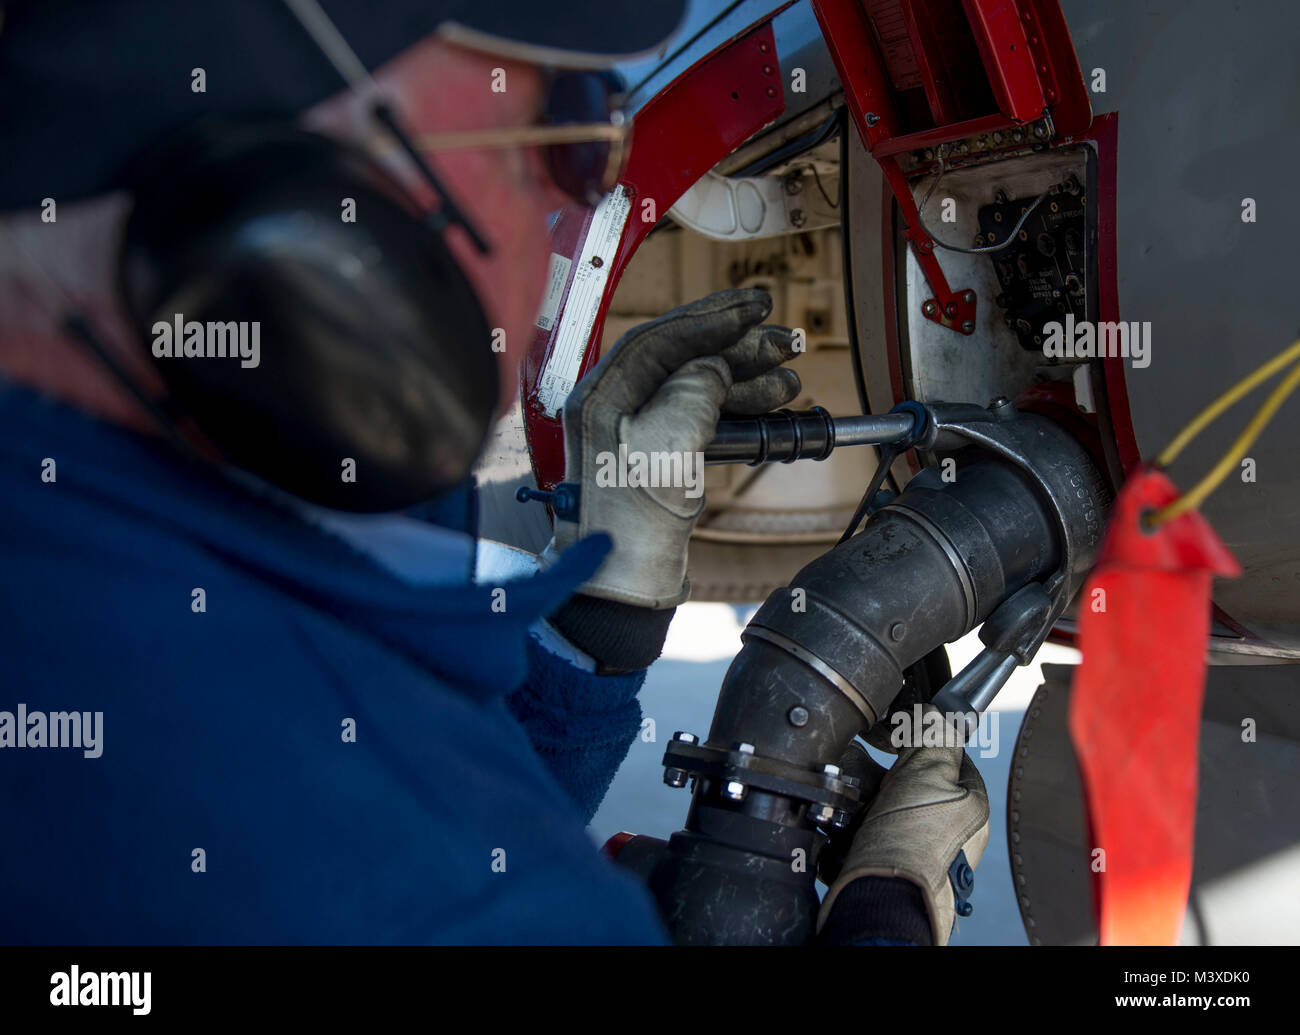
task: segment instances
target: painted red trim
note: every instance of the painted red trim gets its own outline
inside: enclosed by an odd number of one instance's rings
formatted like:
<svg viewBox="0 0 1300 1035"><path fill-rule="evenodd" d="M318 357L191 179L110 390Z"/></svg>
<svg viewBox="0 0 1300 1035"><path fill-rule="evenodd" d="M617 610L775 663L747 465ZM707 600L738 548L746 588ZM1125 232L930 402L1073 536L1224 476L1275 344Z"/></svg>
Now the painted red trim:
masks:
<svg viewBox="0 0 1300 1035"><path fill-rule="evenodd" d="M611 268L578 373L579 380L598 361L602 333L609 306L628 261L657 222L686 191L725 156L784 111L784 92L769 13L756 26L714 49L649 101L635 116L629 160L621 182L633 206L614 257L605 259ZM540 488L551 489L563 476L564 464L562 423L544 412L538 400L539 381L561 323L562 308L552 329L536 334L521 369L521 399L533 473ZM565 211L552 230L552 251L567 255L577 264L592 212L579 207ZM648 223L641 216L645 199L653 199L656 219Z"/></svg>
<svg viewBox="0 0 1300 1035"><path fill-rule="evenodd" d="M896 229L894 218L894 195L887 181L882 181L881 241L882 245L882 292L885 323L885 342L890 375L890 393L894 405L905 400L905 389L901 366L901 347L899 329L899 319L900 309L897 296L897 272L895 247Z"/></svg>
<svg viewBox="0 0 1300 1035"><path fill-rule="evenodd" d="M1080 139L1093 141L1096 145L1097 165L1098 275L1098 322L1119 322L1117 235L1117 169L1118 113L1106 113L1095 118L1092 127ZM1127 476L1142 463L1133 427L1122 356L1102 359L1103 378L1108 412L1113 429L1117 453L1123 473Z"/></svg>

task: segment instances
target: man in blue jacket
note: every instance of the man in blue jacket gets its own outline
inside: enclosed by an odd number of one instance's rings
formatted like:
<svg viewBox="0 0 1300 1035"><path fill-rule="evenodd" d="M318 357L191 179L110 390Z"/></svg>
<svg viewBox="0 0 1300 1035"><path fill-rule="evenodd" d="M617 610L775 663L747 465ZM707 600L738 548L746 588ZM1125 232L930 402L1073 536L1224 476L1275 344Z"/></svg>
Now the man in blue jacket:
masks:
<svg viewBox="0 0 1300 1035"><path fill-rule="evenodd" d="M582 488L581 520L561 523L535 577L476 584L472 486L453 484L482 440L469 427L513 399L518 349L528 338L546 267L545 215L565 203L553 165L531 148L435 152L436 180L390 145L384 158L411 198L441 194L437 229L457 270L446 273L468 314L442 311L447 324L504 330L494 381L451 355L401 283L402 229L357 223L375 247L309 256L310 228L280 241L300 265L251 290L268 315L258 356L241 354L265 379L190 381L186 359L141 340L140 301L186 266L190 235L165 247L170 220L141 217L177 179L200 198L189 218L216 265L233 246L265 249L266 209L246 218L236 197L217 224L226 186L251 169L248 191L266 191L258 156L218 183L204 165L154 158L153 179L118 175L150 141L203 116L296 115L329 137L369 145L376 128L360 98L369 88L396 102L410 138L447 129L528 127L548 107L557 83L541 66L592 65L659 44L680 10L618 18L605 2L548 13L539 5L394 2L359 11L341 4L233 2L213 11L135 0L121 4L11 5L0 41L0 89L29 101L4 115L16 158L0 178L7 257L0 269L0 536L6 697L0 700L1 941L59 943L657 943L665 937L646 892L595 852L584 831L639 727L638 691L677 604L687 599L686 544L703 501L677 489L596 486L598 456L620 449L690 453L706 444L721 412L766 413L797 394L790 333L762 324L771 302L759 292L721 292L635 330L618 343L565 403L566 479ZM951 926L950 846L915 867L876 855L854 869L825 928L842 941L944 942ZM318 326L310 374L285 375L291 313L271 310L325 267L395 299L373 315L375 342L416 328L423 353L401 353ZM902 802L940 810L944 832L975 863L987 834L987 802L956 751L935 793ZM414 426L436 446L405 467L384 450ZM352 384L373 380L383 401L362 420L333 376ZM464 376L464 389L433 405L420 392ZM313 312L330 314L331 292L315 290ZM340 468L346 473L327 486L308 470ZM283 153L307 153L316 144L293 137Z"/></svg>

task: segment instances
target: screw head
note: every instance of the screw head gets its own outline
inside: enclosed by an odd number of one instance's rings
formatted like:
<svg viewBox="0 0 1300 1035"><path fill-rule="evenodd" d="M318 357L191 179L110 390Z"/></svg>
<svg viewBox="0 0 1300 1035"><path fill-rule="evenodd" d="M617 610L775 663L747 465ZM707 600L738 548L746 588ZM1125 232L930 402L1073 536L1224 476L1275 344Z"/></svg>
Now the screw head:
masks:
<svg viewBox="0 0 1300 1035"><path fill-rule="evenodd" d="M963 301L967 304L973 304L976 299L975 292L968 290L963 293Z"/></svg>
<svg viewBox="0 0 1300 1035"><path fill-rule="evenodd" d="M890 638L896 642L901 640L906 632L904 622L896 622L891 625L889 632Z"/></svg>
<svg viewBox="0 0 1300 1035"><path fill-rule="evenodd" d="M880 120L880 116L873 112L866 112L864 118L865 121L868 126L875 126Z"/></svg>
<svg viewBox="0 0 1300 1035"><path fill-rule="evenodd" d="M801 706L797 705L788 710L787 717L790 724L796 727L802 727L806 725L809 720L809 713L807 709Z"/></svg>
<svg viewBox="0 0 1300 1035"><path fill-rule="evenodd" d="M962 323L961 328L962 332L968 334L973 332L975 330L975 326L974 322L970 320L967 320Z"/></svg>
<svg viewBox="0 0 1300 1035"><path fill-rule="evenodd" d="M807 814L809 819L814 822L826 822L831 820L835 810L830 806L820 806L815 804L810 806Z"/></svg>
<svg viewBox="0 0 1300 1035"><path fill-rule="evenodd" d="M830 821L832 826L837 829L843 829L849 824L849 813L843 810L839 810L834 813Z"/></svg>
<svg viewBox="0 0 1300 1035"><path fill-rule="evenodd" d="M684 787L687 781L687 775L685 771L677 768L669 768L664 771L663 780L666 785L675 788L680 788Z"/></svg>
<svg viewBox="0 0 1300 1035"><path fill-rule="evenodd" d="M922 309L923 313L928 317L933 317L938 311L937 303L932 299L927 301L923 304Z"/></svg>
<svg viewBox="0 0 1300 1035"><path fill-rule="evenodd" d="M945 307L945 314L949 317L955 317L957 313L957 306L955 302L949 302Z"/></svg>

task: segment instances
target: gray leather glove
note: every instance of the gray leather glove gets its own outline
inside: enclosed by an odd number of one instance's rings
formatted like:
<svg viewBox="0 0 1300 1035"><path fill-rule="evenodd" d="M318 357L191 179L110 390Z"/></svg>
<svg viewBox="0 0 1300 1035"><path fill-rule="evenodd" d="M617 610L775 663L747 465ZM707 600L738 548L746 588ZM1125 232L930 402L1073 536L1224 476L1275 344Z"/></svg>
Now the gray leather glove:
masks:
<svg viewBox="0 0 1300 1035"><path fill-rule="evenodd" d="M721 413L757 415L788 404L801 390L797 373L779 366L794 355L792 331L760 324L772 308L770 296L758 290L726 290L679 308L627 332L568 396L563 412L566 466L565 481L580 484L579 521L557 520L548 558L591 532L607 532L614 547L592 580L579 589L582 594L657 609L673 608L689 597L686 569L688 539L704 506L702 450L712 440ZM653 481L677 484L642 485L634 468L638 455L646 457Z"/></svg>
<svg viewBox="0 0 1300 1035"><path fill-rule="evenodd" d="M894 765L886 772L855 745L861 757L842 770L862 775L863 764L884 775L838 874L825 897L819 913L818 930L823 926L840 891L856 878L872 876L905 878L921 888L930 918L934 945L946 945L955 922L955 897L948 870L961 850L972 870L978 865L989 839L989 807L986 787L972 760L961 747L904 747Z"/></svg>

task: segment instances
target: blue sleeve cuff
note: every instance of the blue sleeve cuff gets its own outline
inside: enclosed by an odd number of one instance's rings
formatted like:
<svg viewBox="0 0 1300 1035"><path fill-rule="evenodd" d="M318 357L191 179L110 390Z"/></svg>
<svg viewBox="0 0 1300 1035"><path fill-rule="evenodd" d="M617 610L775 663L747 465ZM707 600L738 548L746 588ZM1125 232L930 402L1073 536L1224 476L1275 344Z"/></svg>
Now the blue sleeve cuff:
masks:
<svg viewBox="0 0 1300 1035"><path fill-rule="evenodd" d="M529 675L524 684L507 698L507 706L520 723L553 776L561 783L588 823L594 816L641 725L641 710L636 696L645 680L645 670L614 676L600 676L584 671L544 648L536 637L528 637Z"/></svg>

